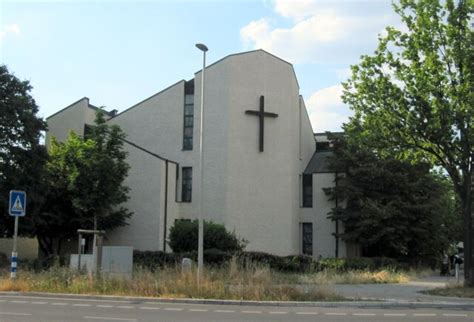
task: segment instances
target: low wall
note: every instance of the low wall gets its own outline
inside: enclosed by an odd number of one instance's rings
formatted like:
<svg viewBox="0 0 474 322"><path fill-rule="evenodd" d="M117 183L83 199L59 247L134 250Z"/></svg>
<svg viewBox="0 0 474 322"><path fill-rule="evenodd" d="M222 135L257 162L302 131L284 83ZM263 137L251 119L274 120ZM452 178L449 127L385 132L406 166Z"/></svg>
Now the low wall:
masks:
<svg viewBox="0 0 474 322"><path fill-rule="evenodd" d="M38 256L38 243L36 238L24 238L20 237L17 241L17 248L18 256L20 259L36 259ZM13 238L0 238L0 253L3 253L10 258L13 247Z"/></svg>

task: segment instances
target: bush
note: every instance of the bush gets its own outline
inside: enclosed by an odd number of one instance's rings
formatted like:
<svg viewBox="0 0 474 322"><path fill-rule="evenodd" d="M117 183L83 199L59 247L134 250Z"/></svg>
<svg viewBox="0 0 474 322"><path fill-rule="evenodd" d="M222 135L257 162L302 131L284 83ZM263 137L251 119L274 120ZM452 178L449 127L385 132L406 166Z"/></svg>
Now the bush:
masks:
<svg viewBox="0 0 474 322"><path fill-rule="evenodd" d="M204 221L204 250L215 249L226 252L231 252L242 251L245 246L245 241L240 239L232 232L228 232L223 225L214 223L209 221ZM198 245L198 221L177 220L170 229L169 240L169 244L173 251L176 253L195 251Z"/></svg>
<svg viewBox="0 0 474 322"><path fill-rule="evenodd" d="M206 249L204 252L204 262L210 266L220 266L229 263L232 258L236 257L238 263L244 267L252 266L254 264L262 265L279 272L296 273L327 271L341 272L352 271L370 271L388 268L395 269L402 269L407 268L394 259L381 257L371 258L354 258L350 259L334 258L326 258L319 261L314 261L311 256L301 255L293 255L284 257L261 252L227 252L217 249ZM178 253L165 253L161 251L134 251L134 263L140 266L153 270L167 266L179 265L183 258L190 258L197 263L197 251Z"/></svg>
<svg viewBox="0 0 474 322"><path fill-rule="evenodd" d="M284 257L279 256L261 252L243 252L239 253L237 257L239 261L243 266L247 266L252 263L255 263L268 266L269 268L277 271L286 272L305 272L311 270L313 262L312 256L300 255L292 255Z"/></svg>

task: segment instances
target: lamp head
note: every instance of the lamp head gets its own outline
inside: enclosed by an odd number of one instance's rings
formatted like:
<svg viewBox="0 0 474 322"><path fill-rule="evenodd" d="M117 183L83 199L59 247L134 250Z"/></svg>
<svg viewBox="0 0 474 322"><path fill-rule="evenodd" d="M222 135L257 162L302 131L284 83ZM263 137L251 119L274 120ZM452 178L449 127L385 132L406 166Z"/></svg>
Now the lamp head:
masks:
<svg viewBox="0 0 474 322"><path fill-rule="evenodd" d="M208 51L208 47L205 45L201 43L199 43L195 45L197 48L204 52L207 52Z"/></svg>

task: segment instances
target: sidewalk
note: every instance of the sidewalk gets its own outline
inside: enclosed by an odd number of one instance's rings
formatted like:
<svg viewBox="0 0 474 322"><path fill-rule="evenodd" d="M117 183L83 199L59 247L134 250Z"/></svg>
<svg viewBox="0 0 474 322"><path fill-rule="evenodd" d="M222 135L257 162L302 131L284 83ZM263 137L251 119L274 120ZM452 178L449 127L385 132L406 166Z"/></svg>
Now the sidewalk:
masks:
<svg viewBox="0 0 474 322"><path fill-rule="evenodd" d="M469 299L453 297L435 296L420 293L420 291L443 287L449 284L453 284L457 281L454 277L440 276L433 276L401 284L344 284L332 285L328 287L338 294L347 298L355 300L380 300L394 302L414 302L437 303L442 302L474 304L474 299Z"/></svg>

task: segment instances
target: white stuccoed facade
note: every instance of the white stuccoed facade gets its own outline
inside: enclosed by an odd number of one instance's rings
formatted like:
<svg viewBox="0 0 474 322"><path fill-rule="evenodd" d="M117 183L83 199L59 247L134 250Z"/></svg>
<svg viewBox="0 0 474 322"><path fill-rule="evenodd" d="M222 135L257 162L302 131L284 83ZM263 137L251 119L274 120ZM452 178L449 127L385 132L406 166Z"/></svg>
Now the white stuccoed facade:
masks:
<svg viewBox="0 0 474 322"><path fill-rule="evenodd" d="M334 257L334 222L325 218L332 206L321 189L334 184L334 174L317 172L313 176L313 208L302 208L302 176L315 152L316 142L292 65L262 50L258 50L228 56L206 68L204 133L203 192L199 188L199 127L201 80L201 72L196 72L194 80L193 150L183 150L184 107L186 81L180 81L117 115L110 115L109 124L118 124L127 135L127 140L169 161L164 161L127 143L123 146L128 152L128 162L131 167L125 184L131 188L130 199L125 206L134 213L128 225L107 233L107 244L129 246L141 250L170 250L165 241L169 228L176 219L194 219L198 217L198 200L202 196L205 219L225 224L227 228L248 241L246 250L267 252L280 255L301 254L303 250L302 239L302 223L311 223L313 232L312 256ZM47 143L52 135L63 141L71 129L82 135L84 124L93 124L94 107L84 98L48 118L49 131ZM279 114L276 118L264 117L264 152L259 152L259 117L244 113L248 110L258 111L259 99L264 95L266 112ZM181 202L182 167L192 167L192 202ZM339 257L346 256L345 244L339 241Z"/></svg>

